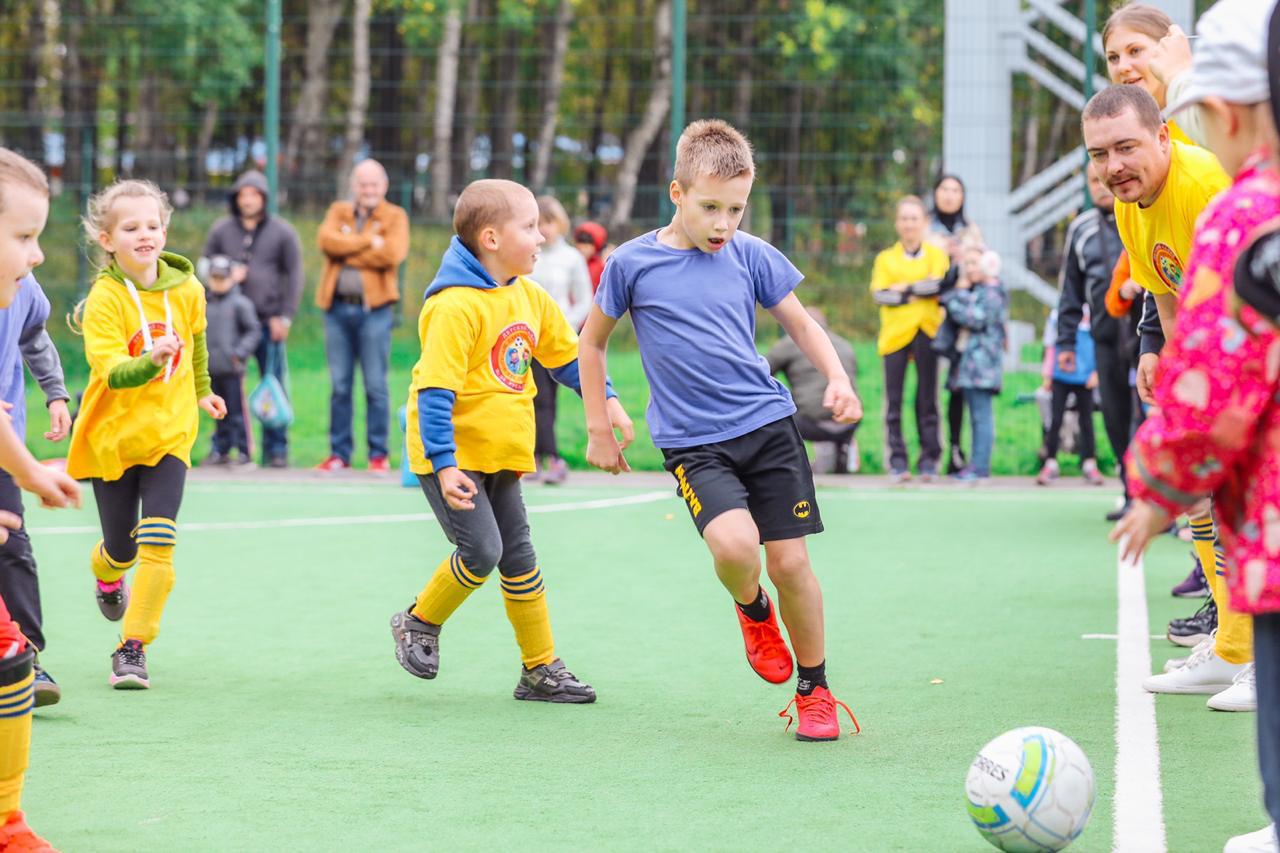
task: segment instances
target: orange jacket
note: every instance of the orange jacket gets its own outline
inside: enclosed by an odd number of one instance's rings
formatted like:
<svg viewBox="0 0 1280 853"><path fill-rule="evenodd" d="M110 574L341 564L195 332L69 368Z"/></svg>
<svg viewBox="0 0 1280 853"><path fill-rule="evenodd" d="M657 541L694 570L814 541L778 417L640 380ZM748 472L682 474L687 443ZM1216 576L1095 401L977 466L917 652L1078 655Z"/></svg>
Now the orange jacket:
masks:
<svg viewBox="0 0 1280 853"><path fill-rule="evenodd" d="M1105 302L1108 314L1116 318L1122 318L1128 313L1133 304L1133 300L1126 300L1120 296L1120 289L1131 277L1131 271L1127 252L1122 252L1119 257L1112 276L1108 291L1105 297Z"/></svg>
<svg viewBox="0 0 1280 853"><path fill-rule="evenodd" d="M385 200L372 211L361 230L357 231L354 203L340 200L331 205L318 231L317 243L326 260L316 293L315 304L323 310L328 310L332 304L338 277L343 265L361 269L366 306L376 308L398 301L400 297L397 283L398 267L407 257L409 242L409 225L406 211ZM372 237L379 234L384 242L380 248L372 248Z"/></svg>

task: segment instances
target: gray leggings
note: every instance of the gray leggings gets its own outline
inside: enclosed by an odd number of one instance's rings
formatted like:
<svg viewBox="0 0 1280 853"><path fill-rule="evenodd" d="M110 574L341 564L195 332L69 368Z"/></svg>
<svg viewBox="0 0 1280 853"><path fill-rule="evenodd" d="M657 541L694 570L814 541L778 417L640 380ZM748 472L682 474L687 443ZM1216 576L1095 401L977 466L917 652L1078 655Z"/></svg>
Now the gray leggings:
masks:
<svg viewBox="0 0 1280 853"><path fill-rule="evenodd" d="M419 475L419 481L436 517L449 541L455 545L459 556L467 570L478 577L487 577L496 566L504 577L516 577L529 573L538 563L533 547L518 474L509 470L488 474L472 471L463 471L476 484L475 509L459 511L449 507L442 493L436 474Z"/></svg>

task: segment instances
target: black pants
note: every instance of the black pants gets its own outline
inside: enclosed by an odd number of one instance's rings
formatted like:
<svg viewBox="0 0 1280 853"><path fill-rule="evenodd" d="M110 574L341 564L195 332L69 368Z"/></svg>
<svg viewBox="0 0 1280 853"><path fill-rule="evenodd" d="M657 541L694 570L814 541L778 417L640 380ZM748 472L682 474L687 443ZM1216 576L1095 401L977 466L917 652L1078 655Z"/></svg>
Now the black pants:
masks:
<svg viewBox="0 0 1280 853"><path fill-rule="evenodd" d="M225 401L227 411L225 418L216 422L212 442L212 451L224 455L234 449L245 459L251 458L251 435L245 417L244 377L237 374L220 374L211 376L212 390Z"/></svg>
<svg viewBox="0 0 1280 853"><path fill-rule="evenodd" d="M7 605L12 619L35 648L41 651L45 648L45 639L42 630L42 612L36 565L25 523L17 530L10 530L7 542L0 546L0 597ZM0 471L0 509L12 512L22 518L24 510L20 490L8 473Z"/></svg>
<svg viewBox="0 0 1280 853"><path fill-rule="evenodd" d="M1096 348L1097 366L1102 413L1105 431L1117 460L1117 467L1128 499L1129 494L1126 474L1123 462L1134 428L1133 393L1128 383L1130 365L1128 355L1116 345L1098 344Z"/></svg>
<svg viewBox="0 0 1280 853"><path fill-rule="evenodd" d="M1079 420L1079 436L1078 447L1080 460L1093 459L1096 455L1096 443L1093 419L1094 412L1092 391L1081 385L1070 384L1054 380L1052 384L1051 424L1045 439L1045 454L1047 459L1055 459L1058 452L1061 428L1069 397L1074 396Z"/></svg>
<svg viewBox="0 0 1280 853"><path fill-rule="evenodd" d="M444 497L437 474L418 475L419 482L436 518L449 541L456 546L458 556L468 571L481 578L487 577L497 567L501 575L507 577L522 577L538 566L520 486L520 475L512 471L501 471L489 474L473 471L463 471L475 484L474 509L462 511L451 508Z"/></svg>
<svg viewBox="0 0 1280 853"><path fill-rule="evenodd" d="M555 424L557 412L557 398L558 386L548 370L535 360L532 365L533 374L537 389L534 402L536 433L535 446L535 456L539 458L546 456L558 457L558 446L555 433Z"/></svg>
<svg viewBox="0 0 1280 853"><path fill-rule="evenodd" d="M1264 805L1273 822L1280 824L1280 613L1254 615L1253 622L1257 694L1257 731L1259 762L1263 785Z"/></svg>
<svg viewBox="0 0 1280 853"><path fill-rule="evenodd" d="M107 555L118 563L132 563L137 555L137 547L132 534L141 518L164 518L176 521L182 499L187 468L183 461L168 454L154 466L137 465L127 468L119 480L107 481L93 478L92 483Z"/></svg>
<svg viewBox="0 0 1280 853"><path fill-rule="evenodd" d="M948 449L947 474L959 473L966 465L967 460L962 445L962 433L964 418L965 399L963 390L954 388L949 391L947 409L948 431ZM956 365L952 364L951 371L955 370Z"/></svg>
<svg viewBox="0 0 1280 853"><path fill-rule="evenodd" d="M885 420L891 472L899 472L908 470L907 451L901 428L904 385L908 362L914 361L916 365L917 385L915 404L915 418L920 440L919 472L936 473L941 451L939 433L937 395L937 357L932 348L932 339L919 331L913 341L907 346L883 356L884 366L886 410Z"/></svg>

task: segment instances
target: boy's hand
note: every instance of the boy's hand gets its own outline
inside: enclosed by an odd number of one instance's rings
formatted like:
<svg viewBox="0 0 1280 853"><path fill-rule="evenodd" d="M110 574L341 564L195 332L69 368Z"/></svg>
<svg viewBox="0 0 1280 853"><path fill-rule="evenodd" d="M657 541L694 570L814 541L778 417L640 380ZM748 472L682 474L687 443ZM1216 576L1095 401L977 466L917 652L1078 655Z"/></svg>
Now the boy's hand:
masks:
<svg viewBox="0 0 1280 853"><path fill-rule="evenodd" d="M631 470L623 454L623 449L611 430L605 433L599 434L589 433L586 457L589 465L616 475Z"/></svg>
<svg viewBox="0 0 1280 853"><path fill-rule="evenodd" d="M158 366L165 366L176 354L182 344L176 335L166 335L154 340L152 349L149 354L151 362Z"/></svg>
<svg viewBox="0 0 1280 853"><path fill-rule="evenodd" d="M1156 375L1159 362L1159 355L1155 353L1147 353L1140 356L1136 374L1138 395L1143 402L1154 406L1154 390L1156 382Z"/></svg>
<svg viewBox="0 0 1280 853"><path fill-rule="evenodd" d="M853 390L849 378L843 375L829 381L823 397L823 407L831 411L836 422L843 423L854 423L860 421L863 416L863 411L861 401Z"/></svg>
<svg viewBox="0 0 1280 853"><path fill-rule="evenodd" d="M22 524L22 519L17 515L9 511L0 511L0 545L7 543L9 536L9 530L17 530L21 528Z"/></svg>
<svg viewBox="0 0 1280 853"><path fill-rule="evenodd" d="M1058 368L1066 373L1075 373L1077 366L1076 352L1069 350L1061 350L1057 355L1057 360Z"/></svg>
<svg viewBox="0 0 1280 853"><path fill-rule="evenodd" d="M50 423L50 429L44 435L45 439L51 441L60 441L68 435L72 423L67 401L63 400L56 400L48 404Z"/></svg>
<svg viewBox="0 0 1280 853"><path fill-rule="evenodd" d="M621 432L620 450L625 450L635 439L634 424L616 396L606 401L606 409L609 415L611 427Z"/></svg>
<svg viewBox="0 0 1280 853"><path fill-rule="evenodd" d="M224 418L227 412L225 402L221 397L215 394L209 394L199 399L198 404L200 408L216 420L220 420Z"/></svg>
<svg viewBox="0 0 1280 853"><path fill-rule="evenodd" d="M1136 299L1142 292L1142 286L1130 279L1123 283L1119 289L1119 294L1122 299L1130 302Z"/></svg>
<svg viewBox="0 0 1280 853"><path fill-rule="evenodd" d="M81 503L81 490L79 484L64 472L53 469L35 462L20 476L14 475L15 482L20 488L33 494L40 498L41 505L47 508L79 507Z"/></svg>
<svg viewBox="0 0 1280 853"><path fill-rule="evenodd" d="M457 467L452 466L436 472L443 496L451 509L462 511L467 511L475 508L474 497L477 491L474 481Z"/></svg>
<svg viewBox="0 0 1280 853"><path fill-rule="evenodd" d="M1152 538L1167 528L1171 519L1163 509L1156 505L1140 500L1133 500L1129 510L1117 524L1109 536L1110 541L1121 543L1121 559L1131 562L1136 561L1142 554Z"/></svg>

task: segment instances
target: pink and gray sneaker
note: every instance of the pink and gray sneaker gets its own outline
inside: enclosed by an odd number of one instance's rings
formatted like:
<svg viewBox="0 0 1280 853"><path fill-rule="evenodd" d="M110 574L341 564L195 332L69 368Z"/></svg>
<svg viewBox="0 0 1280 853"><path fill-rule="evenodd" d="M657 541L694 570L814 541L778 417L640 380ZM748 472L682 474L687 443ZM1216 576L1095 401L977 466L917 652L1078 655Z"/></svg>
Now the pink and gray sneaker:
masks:
<svg viewBox="0 0 1280 853"><path fill-rule="evenodd" d="M123 577L113 583L107 585L100 580L95 580L95 595L101 613L107 620L115 622L121 620L127 609L129 598L129 589Z"/></svg>

